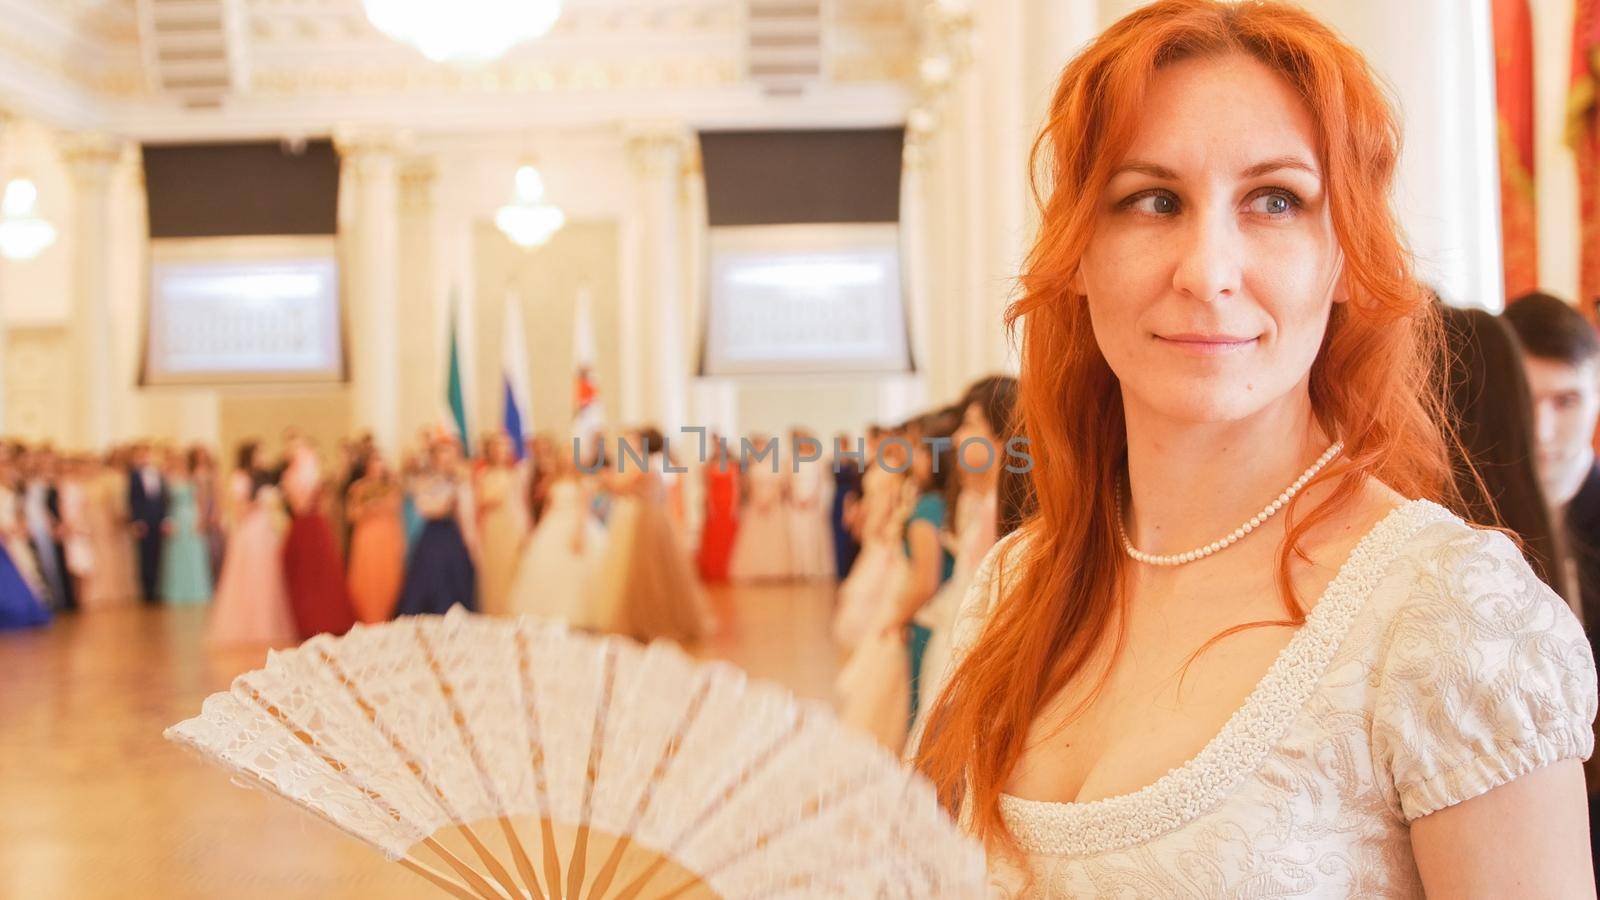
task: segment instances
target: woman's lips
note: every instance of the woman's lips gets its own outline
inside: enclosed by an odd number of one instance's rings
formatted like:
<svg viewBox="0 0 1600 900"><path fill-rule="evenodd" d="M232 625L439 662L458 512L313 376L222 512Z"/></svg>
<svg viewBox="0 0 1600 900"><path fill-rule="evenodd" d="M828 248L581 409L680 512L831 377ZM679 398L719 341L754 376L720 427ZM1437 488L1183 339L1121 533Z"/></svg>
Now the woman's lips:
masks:
<svg viewBox="0 0 1600 900"><path fill-rule="evenodd" d="M1178 350L1202 356L1215 356L1240 351L1255 344L1258 338L1222 335L1190 334L1154 335L1157 340Z"/></svg>

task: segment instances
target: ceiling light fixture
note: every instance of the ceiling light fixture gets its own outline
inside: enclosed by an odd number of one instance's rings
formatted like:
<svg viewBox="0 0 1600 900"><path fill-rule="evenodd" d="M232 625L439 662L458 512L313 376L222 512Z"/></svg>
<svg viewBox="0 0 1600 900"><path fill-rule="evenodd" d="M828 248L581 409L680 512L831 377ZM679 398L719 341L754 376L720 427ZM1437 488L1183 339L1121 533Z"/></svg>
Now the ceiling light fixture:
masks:
<svg viewBox="0 0 1600 900"><path fill-rule="evenodd" d="M489 62L501 56L517 44L541 37L551 29L561 14L561 0L392 0L363 0L367 17L376 28L391 38L416 47L425 57L436 62L477 63Z"/></svg>
<svg viewBox="0 0 1600 900"><path fill-rule="evenodd" d="M29 260L36 257L55 242L58 231L48 222L34 214L38 191L32 181L24 178L16 178L7 183L0 204L0 255L11 260Z"/></svg>
<svg viewBox="0 0 1600 900"><path fill-rule="evenodd" d="M494 223L512 242L523 248L539 247L548 242L552 236L564 226L566 220L563 211L556 206L543 202L544 186L541 175L533 165L524 165L518 168L515 178L515 193L513 201L497 210Z"/></svg>

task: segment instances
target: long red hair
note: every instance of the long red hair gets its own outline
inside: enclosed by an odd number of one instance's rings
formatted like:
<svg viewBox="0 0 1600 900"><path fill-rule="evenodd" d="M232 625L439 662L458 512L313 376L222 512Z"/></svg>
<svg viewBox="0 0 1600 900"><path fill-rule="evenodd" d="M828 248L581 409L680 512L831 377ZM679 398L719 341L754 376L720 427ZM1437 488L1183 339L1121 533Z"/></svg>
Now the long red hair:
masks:
<svg viewBox="0 0 1600 900"><path fill-rule="evenodd" d="M1000 602L933 709L916 761L951 810L962 804L974 833L988 844L1015 855L1019 848L1002 821L998 803L1041 707L1081 672L1101 641L1119 639L1117 610L1123 598L1124 556L1116 536L1115 511L1126 445L1120 386L1094 340L1087 305L1071 286L1095 225L1100 194L1132 139L1147 86L1159 67L1179 60L1244 53L1277 73L1296 90L1312 113L1336 237L1344 253L1344 303L1336 304L1308 383L1314 412L1323 428L1346 442L1341 464L1317 480L1333 482L1328 497L1304 516L1292 515L1277 574L1286 619L1230 629L1304 622L1305 611L1292 589L1289 569L1307 530L1351 504L1367 479L1378 479L1405 496L1446 499L1450 472L1442 421L1440 321L1425 289L1417 282L1388 199L1399 155L1400 130L1392 108L1362 56L1311 15L1284 3L1160 0L1117 21L1068 65L1054 94L1047 123L1034 148L1034 192L1042 223L1021 275L1022 294L1007 312L1007 327L1023 330L1018 411L1030 443L1037 510L1022 527L1026 540L1004 546L1020 557L995 569L1017 573L1000 585Z"/></svg>

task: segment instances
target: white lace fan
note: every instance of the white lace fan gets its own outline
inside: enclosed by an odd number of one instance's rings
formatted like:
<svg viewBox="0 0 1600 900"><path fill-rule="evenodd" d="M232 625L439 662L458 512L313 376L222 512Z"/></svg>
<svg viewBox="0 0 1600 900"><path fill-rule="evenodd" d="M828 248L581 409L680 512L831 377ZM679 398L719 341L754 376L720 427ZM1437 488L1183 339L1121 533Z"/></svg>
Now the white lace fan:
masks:
<svg viewBox="0 0 1600 900"><path fill-rule="evenodd" d="M776 686L750 681L731 665L696 662L674 646L587 636L535 619L505 620L469 615L458 608L445 617L415 617L310 640L297 649L269 654L265 668L240 675L227 691L207 697L200 715L167 729L166 736L330 821L462 900L706 897L969 897L983 894L984 855L937 806L932 788L868 738L842 727L822 706L803 703ZM444 863L442 868L413 855L420 845Z"/></svg>

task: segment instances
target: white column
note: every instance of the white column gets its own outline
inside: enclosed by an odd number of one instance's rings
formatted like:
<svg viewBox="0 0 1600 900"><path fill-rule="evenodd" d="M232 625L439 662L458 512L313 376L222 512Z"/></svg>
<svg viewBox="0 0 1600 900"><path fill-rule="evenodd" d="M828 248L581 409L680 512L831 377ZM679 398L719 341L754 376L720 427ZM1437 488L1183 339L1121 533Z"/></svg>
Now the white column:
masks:
<svg viewBox="0 0 1600 900"><path fill-rule="evenodd" d="M355 428L371 432L378 447L391 458L399 447L399 221L399 143L390 136L362 134L340 136L337 145L344 162L341 177L354 179L353 264L354 301L351 305L349 357L352 363L352 412Z"/></svg>
<svg viewBox="0 0 1600 900"><path fill-rule="evenodd" d="M102 135L83 135L66 141L63 155L73 178L75 193L73 304L71 330L77 376L74 438L79 448L101 452L113 439L112 385L115 371L112 356L112 299L115 288L112 277L112 179L124 149L122 143Z"/></svg>
<svg viewBox="0 0 1600 900"><path fill-rule="evenodd" d="M1387 4L1348 3L1341 0L1305 0L1306 8L1349 39L1393 90L1402 119L1404 146L1397 180L1396 209L1418 263L1418 275L1435 286L1453 303L1499 310L1503 288L1499 231L1498 138L1493 89L1493 51L1488 0L1432 0Z"/></svg>
<svg viewBox="0 0 1600 900"><path fill-rule="evenodd" d="M988 232L996 226L991 217L995 208L986 200L989 190L1005 190L992 176L985 165L984 112L985 99L979 79L970 75L959 82L957 93L959 111L953 122L959 133L960 203L959 221L965 223L962 273L964 292L961 305L964 321L960 372L962 381L971 380L986 368L988 356L989 320L994 313L992 272Z"/></svg>
<svg viewBox="0 0 1600 900"><path fill-rule="evenodd" d="M643 131L629 139L629 154L634 164L642 221L638 295L644 302L638 322L623 321L623 330L638 333L633 345L647 361L640 371L646 381L645 414L669 435L687 422L688 368L686 362L683 286L683 237L680 205L684 164L684 138L678 130Z"/></svg>
<svg viewBox="0 0 1600 900"><path fill-rule="evenodd" d="M624 212L620 226L619 292L617 314L617 403L612 413L611 426L618 430L637 426L648 417L646 393L648 382L646 351L649 336L644 322L648 305L648 284L644 266L647 243L645 212L638 203L630 203ZM630 151L630 179L637 184L641 177L635 158Z"/></svg>
<svg viewBox="0 0 1600 900"><path fill-rule="evenodd" d="M906 315L910 336L909 349L918 369L916 374L895 378L908 384L903 388L912 398L925 398L936 385L929 368L930 364L933 293L931 272L933 226L928 213L926 184L929 174L929 135L919 129L908 129L902 167L900 218L901 246L904 253L902 294L907 304Z"/></svg>
<svg viewBox="0 0 1600 900"><path fill-rule="evenodd" d="M418 431L434 423L438 398L444 389L433 373L444 371L438 360L442 358L444 341L439 310L444 304L449 284L440 278L438 236L434 233L437 208L433 192L438 170L432 160L412 160L402 165L400 176L400 205L401 209L399 315L404 324L397 343L400 356L398 434L402 448L411 446Z"/></svg>
<svg viewBox="0 0 1600 900"><path fill-rule="evenodd" d="M1098 32L1099 9L1096 0L1026 0L1027 64L1025 74L1025 96L1029 103L1030 121L1036 129L1040 126L1062 69Z"/></svg>
<svg viewBox="0 0 1600 900"><path fill-rule="evenodd" d="M1022 0L1000 0L975 6L978 49L975 55L975 72L980 89L984 124L983 167L988 188L979 195L987 198L988 211L983 236L987 241L982 355L977 361L983 374L1009 365L1003 317L1014 294L1028 238L1027 209L1029 195L1027 160L1034 127L1026 115L1029 107L1024 75L1027 58Z"/></svg>

